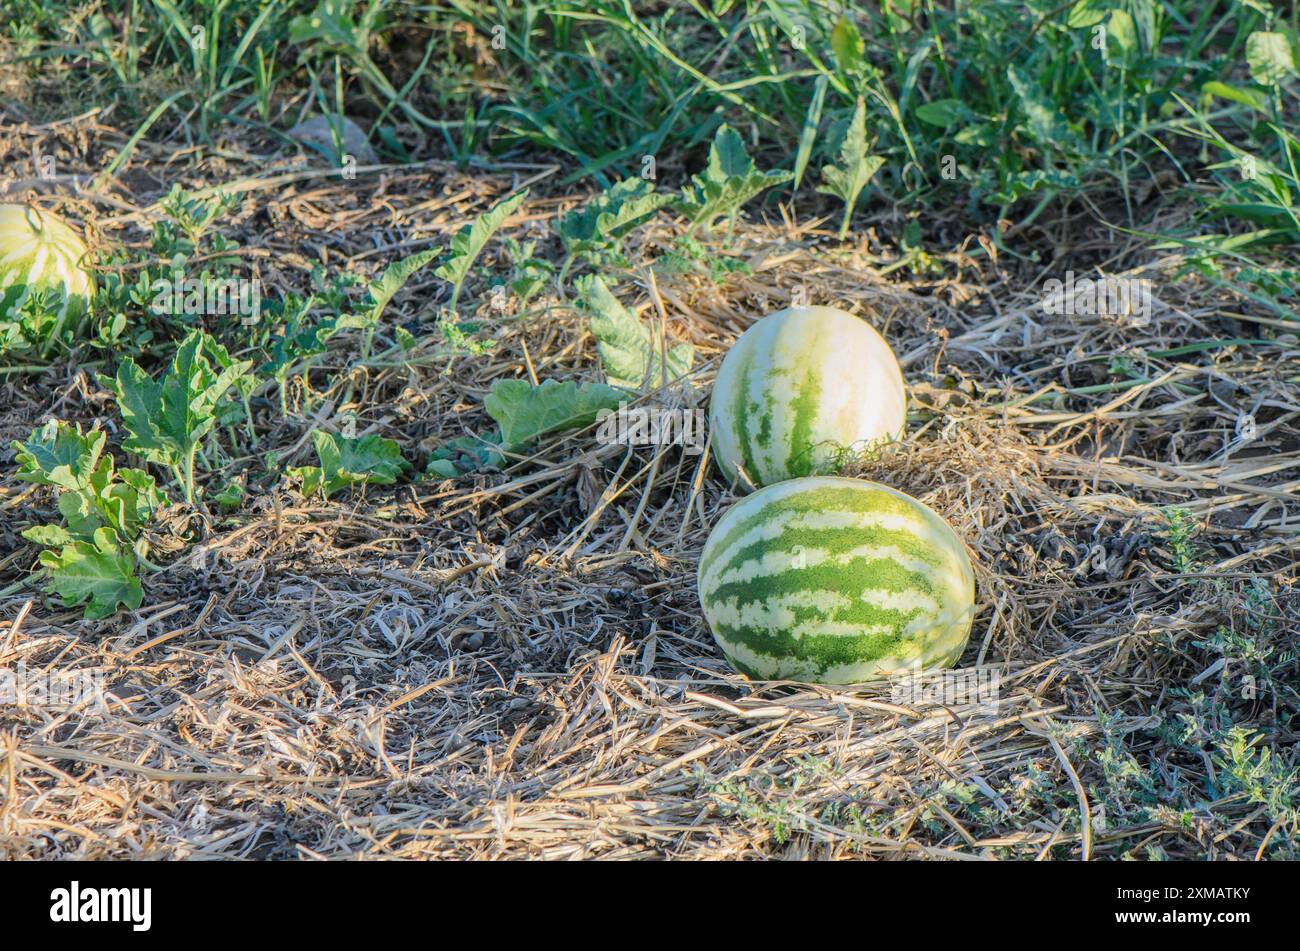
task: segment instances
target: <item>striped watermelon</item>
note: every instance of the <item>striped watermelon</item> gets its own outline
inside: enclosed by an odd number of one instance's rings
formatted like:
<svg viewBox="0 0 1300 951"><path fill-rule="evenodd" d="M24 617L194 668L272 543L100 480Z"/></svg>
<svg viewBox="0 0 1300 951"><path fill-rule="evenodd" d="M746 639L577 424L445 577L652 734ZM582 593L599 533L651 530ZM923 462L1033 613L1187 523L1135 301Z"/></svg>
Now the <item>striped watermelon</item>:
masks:
<svg viewBox="0 0 1300 951"><path fill-rule="evenodd" d="M725 357L715 383L710 407L711 445L724 476L746 490L792 478L832 472L843 449L861 451L901 437L905 424L906 398L901 370L891 348L867 322L831 307L799 307L770 314L746 330Z"/></svg>
<svg viewBox="0 0 1300 951"><path fill-rule="evenodd" d="M50 341L76 334L88 312L90 299L94 292L93 278L85 268L86 246L74 230L48 212L24 205L0 203L0 322L17 320L21 306L35 290L52 292L56 305L54 326L41 329L42 341Z"/></svg>
<svg viewBox="0 0 1300 951"><path fill-rule="evenodd" d="M833 477L810 477L786 481L760 490L739 501L720 518L704 546L698 569L698 589L703 612L722 651L736 669L754 678L854 684L910 669L953 666L969 639L974 607L974 575L967 552L955 532L929 507L894 489L870 481Z"/></svg>

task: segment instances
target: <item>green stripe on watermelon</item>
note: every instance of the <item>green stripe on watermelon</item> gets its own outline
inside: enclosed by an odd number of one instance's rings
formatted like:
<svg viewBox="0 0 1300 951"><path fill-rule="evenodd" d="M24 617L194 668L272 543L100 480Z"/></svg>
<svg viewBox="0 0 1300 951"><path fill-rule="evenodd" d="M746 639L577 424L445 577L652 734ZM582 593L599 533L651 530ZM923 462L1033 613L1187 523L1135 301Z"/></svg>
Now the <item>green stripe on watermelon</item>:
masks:
<svg viewBox="0 0 1300 951"><path fill-rule="evenodd" d="M751 408L748 397L753 366L753 360L747 355L743 355L738 370L741 379L735 389L733 413L733 419L747 419L757 435L754 441L740 439L735 433L746 473L757 472L757 464L754 457L754 445L768 441L771 437L771 408L760 403ZM735 473L729 473L733 478Z"/></svg>
<svg viewBox="0 0 1300 951"><path fill-rule="evenodd" d="M836 683L861 682L913 667L949 666L959 658L969 636L974 596L973 571L961 542L943 520L924 505L890 488L863 481L821 477L791 480L763 489L738 503L718 522L703 551L697 576L701 604L718 644L735 667L754 677Z"/></svg>

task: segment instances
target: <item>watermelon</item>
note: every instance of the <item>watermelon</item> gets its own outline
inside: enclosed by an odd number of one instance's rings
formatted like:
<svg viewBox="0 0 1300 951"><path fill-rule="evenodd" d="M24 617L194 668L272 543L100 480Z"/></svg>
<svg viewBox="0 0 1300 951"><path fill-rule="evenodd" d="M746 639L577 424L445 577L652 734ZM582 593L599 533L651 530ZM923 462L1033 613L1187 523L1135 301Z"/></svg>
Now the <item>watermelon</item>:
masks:
<svg viewBox="0 0 1300 951"><path fill-rule="evenodd" d="M40 344L76 334L88 312L90 299L94 292L93 278L86 268L87 248L76 232L49 212L20 204L0 204L0 324L18 322L22 305L34 292L45 291L53 304L53 324L39 328Z"/></svg>
<svg viewBox="0 0 1300 951"><path fill-rule="evenodd" d="M831 307L798 307L767 315L745 331L726 355L715 382L710 407L710 426L713 451L725 478L745 491L791 478L834 472L845 451L869 452L901 437L905 424L906 397L901 369L890 347L866 321Z"/></svg>
<svg viewBox="0 0 1300 951"><path fill-rule="evenodd" d="M697 579L701 608L718 644L733 667L750 677L836 684L863 682L918 669L953 666L968 642L974 610L974 577L971 562L960 539L942 518L924 504L892 488L868 481L836 477L805 477L768 486L741 499L718 520L701 553Z"/></svg>

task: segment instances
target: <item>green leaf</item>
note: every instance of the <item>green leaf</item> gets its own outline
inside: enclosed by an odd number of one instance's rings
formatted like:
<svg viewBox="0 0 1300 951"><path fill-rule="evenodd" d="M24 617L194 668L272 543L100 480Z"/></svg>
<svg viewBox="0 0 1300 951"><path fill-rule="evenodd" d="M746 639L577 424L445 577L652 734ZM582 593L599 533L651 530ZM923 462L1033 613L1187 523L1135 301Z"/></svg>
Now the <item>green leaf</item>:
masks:
<svg viewBox="0 0 1300 951"><path fill-rule="evenodd" d="M1232 86L1219 81L1208 81L1201 86L1201 93L1205 96L1215 96L1249 106L1262 112L1267 109L1267 97L1257 90L1244 87Z"/></svg>
<svg viewBox="0 0 1300 951"><path fill-rule="evenodd" d="M1290 43L1286 35L1278 32L1256 31L1248 35L1246 55L1253 80L1263 85L1276 85L1297 69Z"/></svg>
<svg viewBox="0 0 1300 951"><path fill-rule="evenodd" d="M862 37L856 26L847 15L840 15L831 33L831 47L837 65L841 73L852 73L861 70L865 63L865 45Z"/></svg>
<svg viewBox="0 0 1300 951"><path fill-rule="evenodd" d="M421 252L390 265L376 282L372 283L368 288L372 303L370 318L371 322L377 322L383 311L396 293L406 284L409 279L442 252L436 248Z"/></svg>
<svg viewBox="0 0 1300 951"><path fill-rule="evenodd" d="M943 99L929 102L915 108L915 114L918 119L930 125L946 128L960 121L969 121L976 116L960 99Z"/></svg>
<svg viewBox="0 0 1300 951"><path fill-rule="evenodd" d="M1137 28L1131 15L1126 10L1118 9L1111 13L1107 28L1107 42L1115 45L1121 59L1128 59L1138 48Z"/></svg>
<svg viewBox="0 0 1300 951"><path fill-rule="evenodd" d="M825 96L829 83L826 75L819 75L815 81L812 95L801 132L795 160L792 186L795 191L799 188L812 153L813 146L820 124Z"/></svg>
<svg viewBox="0 0 1300 951"><path fill-rule="evenodd" d="M25 539L41 546L53 548L71 543L74 539L70 532L62 526L50 525L40 525L31 527L21 532L21 536Z"/></svg>
<svg viewBox="0 0 1300 951"><path fill-rule="evenodd" d="M351 15L355 0L322 0L310 16L295 16L289 23L289 39L292 44L304 46L317 44L325 49L357 56L364 56L369 43L368 31L363 27L359 27Z"/></svg>
<svg viewBox="0 0 1300 951"><path fill-rule="evenodd" d="M232 426L244 420L246 404L258 387L260 381L252 369L253 361L241 362L232 357L226 347L215 339L209 338L205 343L205 352L210 358L216 369L232 374L231 385L242 402L231 400L218 401L214 409L216 423L225 426Z"/></svg>
<svg viewBox="0 0 1300 951"><path fill-rule="evenodd" d="M500 430L487 436L471 435L455 437L433 451L425 471L426 478L451 478L480 469L499 466L505 461L500 449Z"/></svg>
<svg viewBox="0 0 1300 951"><path fill-rule="evenodd" d="M854 207L862 190L885 163L884 157L869 154L865 126L865 100L860 96L840 149L838 165L823 166L821 173L823 184L818 186L817 191L839 197L846 204L839 234L841 239L846 236Z"/></svg>
<svg viewBox="0 0 1300 951"><path fill-rule="evenodd" d="M324 481L323 473L320 466L303 466L299 467L289 467L286 471L290 478L298 482L302 496L311 497L319 494Z"/></svg>
<svg viewBox="0 0 1300 951"><path fill-rule="evenodd" d="M222 345L202 331L195 330L182 341L170 366L158 382L153 380L129 357L120 365L115 379L100 377L101 382L115 393L129 435L122 446L153 463L169 467L176 473L187 500L192 502L194 497L193 460L203 440L217 422L219 405L231 388L242 380L252 366L252 361L234 361Z"/></svg>
<svg viewBox="0 0 1300 951"><path fill-rule="evenodd" d="M124 468L117 471L119 482L108 486L100 493L106 508L110 513L110 523L124 539L134 540L143 528L167 502L166 496L157 486L154 477L140 469Z"/></svg>
<svg viewBox="0 0 1300 951"><path fill-rule="evenodd" d="M683 189L675 205L692 220L692 227L702 227L708 231L719 216L733 218L747 201L768 188L790 180L792 173L788 171L759 172L745 149L741 136L724 123L719 129L712 143L708 165L704 173L693 176L691 185Z"/></svg>
<svg viewBox="0 0 1300 951"><path fill-rule="evenodd" d="M453 238L448 259L435 270L435 275L453 284L453 295L450 309L455 310L463 283L468 275L471 266L493 235L522 204L528 195L528 188L500 202L469 225L462 228Z"/></svg>
<svg viewBox="0 0 1300 951"><path fill-rule="evenodd" d="M53 548L72 540L91 541L99 529L108 528L124 544L134 541L143 527L166 501L151 476L139 470L127 468L115 473L112 455L101 454L105 439L104 432L94 430L83 435L79 427L60 421L50 421L25 442L13 444L18 451L19 477L29 481L55 486L59 491L57 505L66 522L66 529L50 526L33 529L29 539Z"/></svg>
<svg viewBox="0 0 1300 951"><path fill-rule="evenodd" d="M453 479L463 474L460 468L452 459L431 459L426 466L425 474L427 478Z"/></svg>
<svg viewBox="0 0 1300 951"><path fill-rule="evenodd" d="M285 380L292 368L326 351L326 341L340 329L335 319L324 319L310 325L306 322L315 298L304 300L292 294L284 302L284 333L272 337L269 348L272 358L260 368L261 372L270 374L278 381Z"/></svg>
<svg viewBox="0 0 1300 951"><path fill-rule="evenodd" d="M1059 149L1067 145L1075 145L1078 137L1065 118L1041 89L1036 79L1015 65L1009 65L1007 69L1008 79L1026 117L1029 131L1040 147Z"/></svg>
<svg viewBox="0 0 1300 951"><path fill-rule="evenodd" d="M64 519L71 537L76 540L91 541L97 531L105 527L114 528L109 522L109 514L100 508L99 490L92 492L64 492L59 495L57 505L60 513Z"/></svg>
<svg viewBox="0 0 1300 951"><path fill-rule="evenodd" d="M221 491L213 496L213 502L225 511L237 511L242 505L247 495L247 491L243 485L235 481L231 481L224 486Z"/></svg>
<svg viewBox="0 0 1300 951"><path fill-rule="evenodd" d="M608 251L618 251L625 236L637 227L647 221L660 209L672 201L671 196L654 193L654 183L637 177L620 181L582 207L567 214L560 220L557 232L570 255L581 255L594 258Z"/></svg>
<svg viewBox="0 0 1300 951"><path fill-rule="evenodd" d="M112 457L105 456L90 479L76 491L64 491L58 497L58 507L72 536L77 540L90 541L99 529L106 527L112 530L120 542L129 543L136 539L143 528L166 502L166 497L157 488L153 477L143 471L129 468L114 472Z"/></svg>
<svg viewBox="0 0 1300 951"><path fill-rule="evenodd" d="M1106 0L1079 0L1071 8L1067 18L1067 26L1071 29L1078 29L1090 27L1102 21L1112 5Z"/></svg>
<svg viewBox="0 0 1300 951"><path fill-rule="evenodd" d="M398 477L412 466L401 455L400 446L393 440L376 435L353 438L333 435L317 431L314 435L314 441L325 472L345 474L353 481L386 485L395 483Z"/></svg>
<svg viewBox="0 0 1300 951"><path fill-rule="evenodd" d="M58 595L66 607L76 606L89 599L84 616L88 619L100 619L115 613L120 604L134 611L143 601L143 591L135 570L135 557L118 546L111 531L105 527L94 534L93 542L76 541L64 546L58 554L51 551L41 552L40 561L49 573L48 589Z"/></svg>
<svg viewBox="0 0 1300 951"><path fill-rule="evenodd" d="M392 485L401 474L411 468L411 464L402 457L399 445L393 440L374 435L355 438L331 434L317 430L312 435L320 465L289 469L289 474L301 482L303 495L309 496L322 491L326 499L349 486L361 484Z"/></svg>
<svg viewBox="0 0 1300 951"><path fill-rule="evenodd" d="M83 435L79 424L75 426L56 420L50 420L23 442L15 441L11 444L17 452L18 478L30 482L74 490L88 482L96 468L105 440L105 434L97 429Z"/></svg>
<svg viewBox="0 0 1300 951"><path fill-rule="evenodd" d="M1008 176L1002 188L992 196L995 200L1007 202L1014 201L1028 194L1043 190L1058 190L1077 189L1081 183L1073 174L1057 170L1047 171L1036 169L1026 172L1021 172Z"/></svg>
<svg viewBox="0 0 1300 951"><path fill-rule="evenodd" d="M510 288L518 298L520 311L524 308L531 297L543 290L555 273L556 267L536 251L537 240L520 242L511 237L506 237L503 242L512 265Z"/></svg>
<svg viewBox="0 0 1300 951"><path fill-rule="evenodd" d="M129 357L119 367L115 380L101 379L113 391L129 435L123 447L142 456L149 461L165 465L173 462L173 451L165 444L158 425L162 417L162 389L135 363L133 358Z"/></svg>
<svg viewBox="0 0 1300 951"><path fill-rule="evenodd" d="M613 294L599 276L590 276L577 282L582 306L589 316L589 328L598 341L597 347L607 382L612 385L637 392L659 389L663 384L675 382L690 372L694 356L693 345L682 342L667 351L667 360L663 360L658 340Z"/></svg>
<svg viewBox="0 0 1300 951"><path fill-rule="evenodd" d="M502 447L507 450L516 450L526 446L542 435L557 431L584 427L594 423L600 410L617 408L628 395L605 384L593 383L580 387L572 381L545 380L536 388L524 379L495 381L484 401L485 410L500 426Z"/></svg>

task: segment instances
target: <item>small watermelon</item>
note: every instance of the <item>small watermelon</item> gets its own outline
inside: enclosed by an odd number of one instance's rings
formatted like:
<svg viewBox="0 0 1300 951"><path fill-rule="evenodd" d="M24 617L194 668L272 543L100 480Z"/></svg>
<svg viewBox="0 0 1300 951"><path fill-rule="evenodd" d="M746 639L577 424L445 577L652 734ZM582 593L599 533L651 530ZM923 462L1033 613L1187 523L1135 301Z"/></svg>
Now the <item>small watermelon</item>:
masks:
<svg viewBox="0 0 1300 951"><path fill-rule="evenodd" d="M40 328L40 341L30 341L39 345L59 339L68 339L77 333L86 317L94 290L93 278L86 268L87 248L76 232L49 212L20 204L0 204L0 322L17 321L21 307L34 292L44 291L53 303L53 326Z"/></svg>
<svg viewBox="0 0 1300 951"><path fill-rule="evenodd" d="M901 437L905 424L906 396L899 363L887 343L866 321L831 307L798 307L770 314L745 331L726 355L715 382L709 411L713 451L724 476L745 490L803 476L830 473L845 450L866 451Z"/></svg>
<svg viewBox="0 0 1300 951"><path fill-rule="evenodd" d="M837 477L806 477L763 488L738 502L721 517L705 544L698 567L698 589L703 612L719 646L733 667L751 677L837 684L862 682L916 669L953 666L968 642L974 611L974 574L968 554L958 536L934 510L901 492L873 482Z"/></svg>

